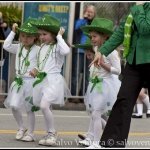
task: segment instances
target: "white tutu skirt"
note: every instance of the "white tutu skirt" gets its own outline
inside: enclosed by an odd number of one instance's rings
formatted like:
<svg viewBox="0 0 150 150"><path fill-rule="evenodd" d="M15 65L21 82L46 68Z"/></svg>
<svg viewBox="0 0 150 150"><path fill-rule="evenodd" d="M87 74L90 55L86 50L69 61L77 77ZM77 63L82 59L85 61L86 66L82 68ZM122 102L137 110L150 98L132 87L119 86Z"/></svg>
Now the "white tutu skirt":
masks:
<svg viewBox="0 0 150 150"><path fill-rule="evenodd" d="M64 78L61 74L48 74L42 82L36 85L33 89L33 104L36 106L40 107L41 100L43 100L47 101L51 104L60 104L58 105L63 106L65 103L64 97L66 97L71 96L71 92L70 92L69 88L68 88Z"/></svg>
<svg viewBox="0 0 150 150"><path fill-rule="evenodd" d="M86 110L89 112L96 111L101 111L99 112L104 113L108 111L109 110L111 110L113 105L116 100L119 89L121 84L118 78L112 76L111 78L111 76L107 78L104 78L102 82L102 86L101 91L96 88L96 85L94 88L92 92L90 92L93 85L93 83L89 82L89 83L86 94L85 95L84 102L86 106ZM98 82L97 84L99 84Z"/></svg>
<svg viewBox="0 0 150 150"><path fill-rule="evenodd" d="M117 96L121 85L121 81L119 79L117 75L111 75L111 83L113 87L111 91L111 94L109 94L109 97L107 101L107 109L110 110L111 110L114 104L117 99Z"/></svg>
<svg viewBox="0 0 150 150"><path fill-rule="evenodd" d="M18 87L19 86L14 86L16 82L15 81L12 83L8 92L8 95L4 102L5 107L8 108L19 109L25 111L30 111L32 106L34 105L30 104L28 100L27 99L27 98L32 97L32 91L33 87L32 86L34 79L35 78L23 78L23 84L18 92L17 93Z"/></svg>

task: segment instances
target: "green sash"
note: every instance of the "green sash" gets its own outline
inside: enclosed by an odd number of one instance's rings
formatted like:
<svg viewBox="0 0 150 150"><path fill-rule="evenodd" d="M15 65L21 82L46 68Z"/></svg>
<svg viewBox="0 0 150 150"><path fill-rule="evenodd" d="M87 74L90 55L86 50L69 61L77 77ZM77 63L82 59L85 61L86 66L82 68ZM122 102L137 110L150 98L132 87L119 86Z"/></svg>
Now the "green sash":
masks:
<svg viewBox="0 0 150 150"><path fill-rule="evenodd" d="M33 87L35 87L35 86L43 81L47 74L48 73L43 72L39 72L36 77L37 77L37 80L33 83Z"/></svg>

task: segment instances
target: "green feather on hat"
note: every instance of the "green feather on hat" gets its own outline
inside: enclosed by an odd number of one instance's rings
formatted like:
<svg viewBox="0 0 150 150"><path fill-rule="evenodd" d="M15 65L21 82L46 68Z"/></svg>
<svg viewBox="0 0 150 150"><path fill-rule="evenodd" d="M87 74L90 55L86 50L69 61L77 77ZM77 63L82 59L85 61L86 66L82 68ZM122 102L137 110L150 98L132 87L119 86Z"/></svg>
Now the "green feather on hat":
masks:
<svg viewBox="0 0 150 150"><path fill-rule="evenodd" d="M81 27L81 30L84 32L89 33L91 31L96 31L102 33L104 33L110 35L113 33L113 22L111 20L103 18L94 18L90 25L88 25Z"/></svg>
<svg viewBox="0 0 150 150"><path fill-rule="evenodd" d="M21 26L20 28L18 27L17 29L21 32L23 32L27 34L38 34L38 30L34 25L33 27L32 22L35 22L37 19L29 17Z"/></svg>
<svg viewBox="0 0 150 150"><path fill-rule="evenodd" d="M38 21L31 23L34 25L38 28L40 29L44 29L53 33L57 34L60 29L61 24L60 21L59 21L55 18L49 15L50 14L46 14L41 18L37 20Z"/></svg>

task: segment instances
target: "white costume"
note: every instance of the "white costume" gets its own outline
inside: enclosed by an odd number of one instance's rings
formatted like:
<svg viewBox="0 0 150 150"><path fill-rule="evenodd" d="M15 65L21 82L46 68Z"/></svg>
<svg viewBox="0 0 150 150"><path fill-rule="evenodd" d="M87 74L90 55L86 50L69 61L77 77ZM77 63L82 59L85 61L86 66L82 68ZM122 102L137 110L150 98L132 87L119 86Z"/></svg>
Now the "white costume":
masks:
<svg viewBox="0 0 150 150"><path fill-rule="evenodd" d="M41 47L34 45L30 48L30 50L25 49L25 48L21 43L19 44L12 44L15 34L12 30L11 32L7 38L4 43L3 48L9 52L16 54L16 63L15 67L16 71L16 79L18 82L15 81L12 83L8 93L8 95L4 103L7 109L9 107L16 109L21 108L21 110L24 110L25 107L27 111L30 111L33 105L30 103L28 98L32 96L32 89L33 89L32 85L34 81L34 78L29 75L29 73L32 69L36 67L37 61L37 57L36 59L38 49ZM22 80L19 79L22 78Z"/></svg>
<svg viewBox="0 0 150 150"><path fill-rule="evenodd" d="M65 96L69 96L71 95L69 90L62 75L61 76L61 71L65 58L66 55L70 52L70 48L68 46L65 42L61 35L57 35L57 43L53 45L50 45L42 44L41 48L38 53L38 66L37 68L39 72L43 72L46 73L46 77L39 83L34 86L33 91L33 101L34 105L39 106L40 106L41 100L43 99L49 102L51 103L49 104L57 104L64 105L64 98ZM37 78L36 78L37 80L39 79Z"/></svg>
<svg viewBox="0 0 150 150"><path fill-rule="evenodd" d="M120 60L118 54L118 53L116 50L107 56L108 57L102 56L104 57L104 61L105 63L110 65L111 67L111 72L109 72L102 68L103 67L98 68L94 67L94 64L90 69L90 75L91 81L90 79L86 94L85 95L84 101L86 106L87 111L99 111L102 113L106 112L107 110L111 110L112 107L117 97L118 92L121 84L120 80L118 78L119 73L120 75L121 69ZM91 80L98 76L97 80L98 84L97 82L94 87L94 80ZM93 86L93 90L92 88Z"/></svg>

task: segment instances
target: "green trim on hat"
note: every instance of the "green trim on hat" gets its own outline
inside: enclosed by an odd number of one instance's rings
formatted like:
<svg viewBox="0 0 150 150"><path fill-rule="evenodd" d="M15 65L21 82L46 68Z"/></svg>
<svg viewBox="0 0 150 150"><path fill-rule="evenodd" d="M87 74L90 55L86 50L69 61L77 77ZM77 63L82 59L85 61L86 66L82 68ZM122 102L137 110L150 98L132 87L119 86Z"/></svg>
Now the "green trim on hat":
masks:
<svg viewBox="0 0 150 150"><path fill-rule="evenodd" d="M75 49L76 48L80 48L86 50L92 50L93 48L93 47L89 38L88 37L85 43L86 44L74 44Z"/></svg>
<svg viewBox="0 0 150 150"><path fill-rule="evenodd" d="M110 20L103 18L94 18L91 24L92 25L88 25L81 27L81 29L82 31L88 33L91 31L95 31L103 33L110 35L113 33L113 22Z"/></svg>
<svg viewBox="0 0 150 150"><path fill-rule="evenodd" d="M60 21L59 21L55 18L47 14L44 15L44 16L35 22L31 23L34 25L39 29L43 29L57 34L60 29L61 24Z"/></svg>
<svg viewBox="0 0 150 150"><path fill-rule="evenodd" d="M92 49L92 45L88 44L74 44L74 46L75 48L79 48L87 50Z"/></svg>
<svg viewBox="0 0 150 150"><path fill-rule="evenodd" d="M34 34L32 35L37 34L38 34L38 30L34 25L33 27L32 22L35 22L37 20L35 18L31 18L29 17L22 25L19 29L19 26L17 29L21 32L23 32L27 34Z"/></svg>

